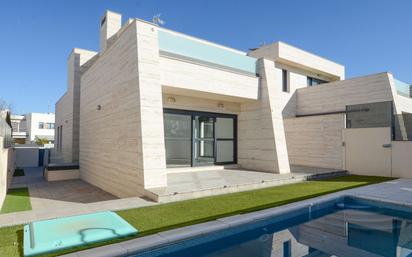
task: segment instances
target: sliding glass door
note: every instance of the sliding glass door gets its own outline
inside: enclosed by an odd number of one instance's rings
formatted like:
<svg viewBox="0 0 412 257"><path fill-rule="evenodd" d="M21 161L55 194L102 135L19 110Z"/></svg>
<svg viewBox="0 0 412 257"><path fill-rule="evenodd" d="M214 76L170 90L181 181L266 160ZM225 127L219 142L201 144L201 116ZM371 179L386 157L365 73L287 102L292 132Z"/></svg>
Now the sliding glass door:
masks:
<svg viewBox="0 0 412 257"><path fill-rule="evenodd" d="M215 149L214 148L215 140L214 135L215 137L214 128L214 118L206 115L195 115L194 122L194 132L193 130L194 136L194 162L193 166L209 165L214 164Z"/></svg>
<svg viewBox="0 0 412 257"><path fill-rule="evenodd" d="M220 164L231 163L235 162L235 119L231 118L225 118L217 117L215 125L216 129L216 163Z"/></svg>
<svg viewBox="0 0 412 257"><path fill-rule="evenodd" d="M195 166L236 163L236 149L237 145L236 138L236 130L237 116L228 114L211 113L180 110L164 109L164 120L166 155L166 162L168 167Z"/></svg>

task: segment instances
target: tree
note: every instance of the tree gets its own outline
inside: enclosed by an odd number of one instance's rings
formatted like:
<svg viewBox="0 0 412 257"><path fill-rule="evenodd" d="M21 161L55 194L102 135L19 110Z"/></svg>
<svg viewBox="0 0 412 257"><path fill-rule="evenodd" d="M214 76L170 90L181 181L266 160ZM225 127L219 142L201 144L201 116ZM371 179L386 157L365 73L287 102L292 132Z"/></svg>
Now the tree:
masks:
<svg viewBox="0 0 412 257"><path fill-rule="evenodd" d="M6 110L11 111L11 104L5 100L0 98L0 110Z"/></svg>
<svg viewBox="0 0 412 257"><path fill-rule="evenodd" d="M44 138L40 138L36 136L35 139L35 143L40 146L44 146L42 145L47 144L50 142L48 139Z"/></svg>

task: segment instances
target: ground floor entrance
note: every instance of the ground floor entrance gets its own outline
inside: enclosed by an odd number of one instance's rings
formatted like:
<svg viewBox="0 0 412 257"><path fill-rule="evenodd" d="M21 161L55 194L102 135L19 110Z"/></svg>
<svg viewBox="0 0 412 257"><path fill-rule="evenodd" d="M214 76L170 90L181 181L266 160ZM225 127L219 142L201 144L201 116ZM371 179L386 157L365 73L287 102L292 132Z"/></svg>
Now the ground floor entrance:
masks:
<svg viewBox="0 0 412 257"><path fill-rule="evenodd" d="M183 110L169 109L164 109L164 130L166 154L166 161L167 167L175 167L212 165L233 164L237 162L237 115Z"/></svg>

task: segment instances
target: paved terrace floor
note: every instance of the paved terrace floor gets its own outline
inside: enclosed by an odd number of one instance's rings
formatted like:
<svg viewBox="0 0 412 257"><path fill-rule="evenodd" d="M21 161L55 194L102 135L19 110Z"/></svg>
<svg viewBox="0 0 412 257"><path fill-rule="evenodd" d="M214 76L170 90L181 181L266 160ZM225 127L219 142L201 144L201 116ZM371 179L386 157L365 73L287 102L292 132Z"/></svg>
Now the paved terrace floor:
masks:
<svg viewBox="0 0 412 257"><path fill-rule="evenodd" d="M283 174L277 174L231 168L220 170L207 170L192 172L168 173L168 186L149 189L152 194L151 198L160 202L166 202L182 200L208 196L227 193L237 192L262 188L292 183L300 182L314 176L323 176L345 173L346 171L321 168L298 166L292 165L291 169L291 173Z"/></svg>
<svg viewBox="0 0 412 257"><path fill-rule="evenodd" d="M81 180L72 180L48 182L43 178L42 168L25 168L25 176L19 177L14 177L10 188L29 187L30 198L32 209L31 211L16 212L0 215L0 227L26 223L34 221L59 217L90 213L99 211L118 210L146 206L154 204L153 202L137 197L124 198L120 199L100 189Z"/></svg>
<svg viewBox="0 0 412 257"><path fill-rule="evenodd" d="M91 213L100 211L129 209L157 204L144 198L134 197L120 199L104 191L81 180L72 180L48 182L43 178L42 168L25 168L25 177L13 177L11 188L25 187L29 188L32 210L5 214L0 214L0 227L59 217ZM311 168L299 166L293 166L291 174L276 174L236 169L212 170L168 174L168 187L151 189L154 196L152 198L161 202L175 201L200 197L255 189L289 183L298 182L304 180L309 176L327 174L340 171L318 168Z"/></svg>

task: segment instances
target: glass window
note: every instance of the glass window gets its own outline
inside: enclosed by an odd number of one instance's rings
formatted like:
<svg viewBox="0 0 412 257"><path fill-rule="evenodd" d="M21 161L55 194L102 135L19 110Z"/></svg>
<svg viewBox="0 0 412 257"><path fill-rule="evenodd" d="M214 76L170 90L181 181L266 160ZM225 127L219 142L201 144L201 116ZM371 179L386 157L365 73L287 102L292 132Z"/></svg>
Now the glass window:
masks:
<svg viewBox="0 0 412 257"><path fill-rule="evenodd" d="M233 139L234 137L234 119L232 118L216 118L216 138L220 139L224 138L229 139Z"/></svg>
<svg viewBox="0 0 412 257"><path fill-rule="evenodd" d="M323 80L311 77L308 76L307 79L307 86L316 86L324 83L328 83L328 81Z"/></svg>
<svg viewBox="0 0 412 257"><path fill-rule="evenodd" d="M38 125L39 129L44 129L44 123L43 122L39 122L39 127Z"/></svg>
<svg viewBox="0 0 412 257"><path fill-rule="evenodd" d="M233 162L234 160L234 140L226 141L217 140L217 144L216 149L217 147L217 152L216 161L219 163L226 163Z"/></svg>
<svg viewBox="0 0 412 257"><path fill-rule="evenodd" d="M46 128L49 129L54 129L54 123L46 123Z"/></svg>
<svg viewBox="0 0 412 257"><path fill-rule="evenodd" d="M289 92L288 83L288 71L286 70L282 70L282 91L285 92Z"/></svg>
<svg viewBox="0 0 412 257"><path fill-rule="evenodd" d="M234 118L221 118L217 117L216 120L216 162L221 163L227 163L234 162L235 158L234 154L235 150L234 139L235 135L234 134Z"/></svg>
<svg viewBox="0 0 412 257"><path fill-rule="evenodd" d="M167 167L191 166L191 115L174 114L166 113L164 115L164 131L165 139L166 161Z"/></svg>

